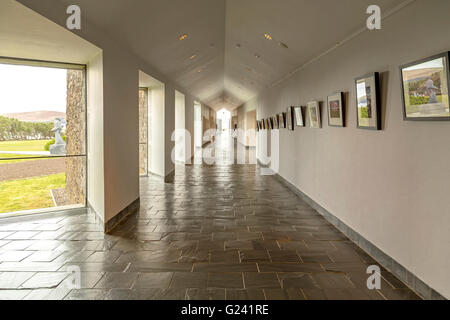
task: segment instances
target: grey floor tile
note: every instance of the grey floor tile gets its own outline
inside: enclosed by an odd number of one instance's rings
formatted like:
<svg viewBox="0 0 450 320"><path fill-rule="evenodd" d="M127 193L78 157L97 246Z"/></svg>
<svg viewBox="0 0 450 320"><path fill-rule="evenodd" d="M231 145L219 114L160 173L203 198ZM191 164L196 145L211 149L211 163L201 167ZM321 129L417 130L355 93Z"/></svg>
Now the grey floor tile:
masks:
<svg viewBox="0 0 450 320"><path fill-rule="evenodd" d="M276 273L244 273L244 277L245 285L246 288L281 288L280 282L278 278Z"/></svg>
<svg viewBox="0 0 450 320"><path fill-rule="evenodd" d="M169 288L169 286L173 276L173 272L155 272L153 273L140 273L137 278L135 284L133 288L158 288L165 289Z"/></svg>
<svg viewBox="0 0 450 320"><path fill-rule="evenodd" d="M206 289L190 288L192 289L187 289L186 298L186 300L225 300L225 289Z"/></svg>
<svg viewBox="0 0 450 320"><path fill-rule="evenodd" d="M237 272L235 273L211 273L209 274L208 285L209 288L244 288L242 273Z"/></svg>
<svg viewBox="0 0 450 320"><path fill-rule="evenodd" d="M66 272L38 272L35 274L21 285L22 288L40 288L38 289L47 288L55 288L70 274Z"/></svg>
<svg viewBox="0 0 450 320"><path fill-rule="evenodd" d="M114 288L126 289L132 287L137 277L136 273L107 272L103 276L98 282L95 286L95 288L103 289Z"/></svg>
<svg viewBox="0 0 450 320"><path fill-rule="evenodd" d="M265 300L265 298L264 293L262 289L227 289L226 292L226 299L229 300Z"/></svg>
<svg viewBox="0 0 450 320"><path fill-rule="evenodd" d="M174 272L172 280L169 288L206 288L208 277L208 273L204 272Z"/></svg>
<svg viewBox="0 0 450 320"><path fill-rule="evenodd" d="M263 289L267 300L304 300L306 299L301 289L297 288L271 288L267 289Z"/></svg>
<svg viewBox="0 0 450 320"><path fill-rule="evenodd" d="M21 284L22 284L30 278L36 273L32 272L3 272L1 273L0 274L0 288L3 289L14 289L19 288Z"/></svg>

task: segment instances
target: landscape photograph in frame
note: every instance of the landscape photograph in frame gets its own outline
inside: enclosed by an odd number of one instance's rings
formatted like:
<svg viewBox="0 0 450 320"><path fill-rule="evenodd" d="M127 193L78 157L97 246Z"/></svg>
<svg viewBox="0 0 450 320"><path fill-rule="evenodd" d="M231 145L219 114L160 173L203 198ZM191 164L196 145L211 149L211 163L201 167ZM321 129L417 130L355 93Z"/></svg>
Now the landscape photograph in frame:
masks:
<svg viewBox="0 0 450 320"><path fill-rule="evenodd" d="M301 106L297 106L295 107L294 108L295 122L296 126L300 127L304 127L304 120L303 111Z"/></svg>
<svg viewBox="0 0 450 320"><path fill-rule="evenodd" d="M309 116L310 127L313 128L321 128L321 121L319 103L318 101L312 101L307 103L307 107Z"/></svg>
<svg viewBox="0 0 450 320"><path fill-rule="evenodd" d="M357 127L361 129L377 130L381 130L381 108L380 104L379 81L379 72L375 72L355 79L356 93L357 123Z"/></svg>
<svg viewBox="0 0 450 320"><path fill-rule="evenodd" d="M274 129L279 129L279 124L278 120L276 116L274 116L273 115L272 120L274 124Z"/></svg>
<svg viewBox="0 0 450 320"><path fill-rule="evenodd" d="M403 115L405 120L450 120L449 95L449 51L441 54L437 55L401 66L400 69L402 89Z"/></svg>
<svg viewBox="0 0 450 320"><path fill-rule="evenodd" d="M328 118L328 125L331 126L339 127L343 127L346 125L344 124L345 118L345 109L343 105L344 97L344 96L343 92L338 92L338 93L330 95L327 100Z"/></svg>

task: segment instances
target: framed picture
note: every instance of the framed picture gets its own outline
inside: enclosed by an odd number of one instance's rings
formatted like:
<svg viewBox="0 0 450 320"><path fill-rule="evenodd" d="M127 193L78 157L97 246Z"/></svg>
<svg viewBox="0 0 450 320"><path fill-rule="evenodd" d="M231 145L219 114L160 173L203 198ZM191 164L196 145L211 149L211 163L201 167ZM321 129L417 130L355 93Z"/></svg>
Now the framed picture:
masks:
<svg viewBox="0 0 450 320"><path fill-rule="evenodd" d="M378 71L355 79L357 102L356 100L357 112L357 127L362 129L381 130L381 110L380 101L379 78Z"/></svg>
<svg viewBox="0 0 450 320"><path fill-rule="evenodd" d="M273 117L272 117L270 118L269 119L270 129L273 130L274 128L274 124L275 124L273 120Z"/></svg>
<svg viewBox="0 0 450 320"><path fill-rule="evenodd" d="M295 107L291 106L287 108L287 117L286 122L287 120L287 126L288 130L294 130L294 108Z"/></svg>
<svg viewBox="0 0 450 320"><path fill-rule="evenodd" d="M304 118L303 111L301 106L297 106L295 107L294 108L295 120L296 126L300 127L304 127Z"/></svg>
<svg viewBox="0 0 450 320"><path fill-rule="evenodd" d="M272 116L272 120L274 124L274 129L279 129L279 125L278 120L276 116Z"/></svg>
<svg viewBox="0 0 450 320"><path fill-rule="evenodd" d="M266 119L264 119L265 125L265 129L268 130L270 129L269 125L269 121L266 117Z"/></svg>
<svg viewBox="0 0 450 320"><path fill-rule="evenodd" d="M328 125L331 126L339 127L343 127L346 125L344 124L345 118L345 109L343 103L344 99L344 95L342 91L338 93L328 96L327 102L328 116Z"/></svg>
<svg viewBox="0 0 450 320"><path fill-rule="evenodd" d="M404 120L450 120L449 95L449 84L450 80L449 71L449 51L441 54L424 59L401 66L400 69L402 88L402 96Z"/></svg>
<svg viewBox="0 0 450 320"><path fill-rule="evenodd" d="M286 113L282 112L284 113L279 113L277 116L279 124L279 127L282 128L286 128Z"/></svg>
<svg viewBox="0 0 450 320"><path fill-rule="evenodd" d="M309 116L310 127L313 128L321 128L321 117L319 103L318 101L312 101L307 103L307 107Z"/></svg>

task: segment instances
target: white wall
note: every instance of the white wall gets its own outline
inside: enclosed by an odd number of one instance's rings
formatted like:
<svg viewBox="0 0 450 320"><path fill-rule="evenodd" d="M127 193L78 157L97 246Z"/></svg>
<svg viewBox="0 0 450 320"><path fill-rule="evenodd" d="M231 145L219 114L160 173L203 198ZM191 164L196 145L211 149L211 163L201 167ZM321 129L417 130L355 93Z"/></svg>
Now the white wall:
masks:
<svg viewBox="0 0 450 320"><path fill-rule="evenodd" d="M186 149L186 143L185 138L186 140L185 131L186 126L185 119L185 106L186 100L184 95L176 90L175 95L175 129L177 130L175 138L175 157L176 161L185 162L186 156L185 147Z"/></svg>
<svg viewBox="0 0 450 320"><path fill-rule="evenodd" d="M149 144L149 172L164 177L164 167L165 163L164 156L164 117L165 95L165 85L150 88L149 93Z"/></svg>
<svg viewBox="0 0 450 320"><path fill-rule="evenodd" d="M103 219L105 211L104 186L104 160L103 134L104 130L103 123L103 55L100 53L89 62L87 66L87 120L88 136L87 153L88 169L87 173L88 185L87 200L97 214Z"/></svg>
<svg viewBox="0 0 450 320"><path fill-rule="evenodd" d="M317 99L325 102L327 95L339 90L349 92L347 128L328 127L325 108L322 109L324 129L295 128L295 131L280 130L280 175L347 224L430 286L450 299L450 231L450 169L450 122L403 122L399 69L399 65L439 53L450 49L450 38L447 33L450 28L450 1L444 0L429 1L418 0L383 21L380 31L366 31L301 70L277 86L267 90L249 104L258 104L258 120L285 110L289 105L305 105L308 100ZM354 78L375 71L382 72L382 91L384 130L379 132L356 129L356 119Z"/></svg>

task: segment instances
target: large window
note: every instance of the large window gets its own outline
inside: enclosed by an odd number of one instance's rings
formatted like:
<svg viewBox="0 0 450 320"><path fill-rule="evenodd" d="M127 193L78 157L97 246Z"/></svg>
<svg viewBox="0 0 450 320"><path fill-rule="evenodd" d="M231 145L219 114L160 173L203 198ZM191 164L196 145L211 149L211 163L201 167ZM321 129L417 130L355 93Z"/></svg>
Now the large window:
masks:
<svg viewBox="0 0 450 320"><path fill-rule="evenodd" d="M141 176L146 176L148 173L148 131L149 133L148 126L148 88L140 88L139 91L139 172Z"/></svg>
<svg viewBox="0 0 450 320"><path fill-rule="evenodd" d="M85 207L86 195L86 97L85 66L77 65L0 58L0 215L11 212L49 208Z"/></svg>

